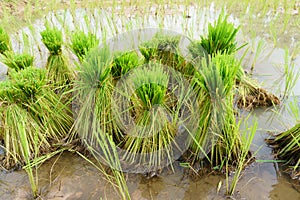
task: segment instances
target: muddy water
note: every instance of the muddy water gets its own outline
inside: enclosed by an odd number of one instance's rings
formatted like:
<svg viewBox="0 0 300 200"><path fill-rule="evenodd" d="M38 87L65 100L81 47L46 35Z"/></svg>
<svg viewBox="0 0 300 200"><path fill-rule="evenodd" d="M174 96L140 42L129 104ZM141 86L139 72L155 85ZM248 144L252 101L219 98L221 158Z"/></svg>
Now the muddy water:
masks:
<svg viewBox="0 0 300 200"><path fill-rule="evenodd" d="M38 171L40 193L42 199L60 200L65 199L121 199L99 171L77 155L67 152L49 160L40 167ZM179 163L175 163L175 174L166 168L159 176L149 179L139 174L125 174L132 199L224 199L226 185L224 176L216 175L211 175L195 179L189 178ZM299 181L290 179L280 168L276 163L269 162L254 162L245 170L241 179L237 186L235 199L300 199L300 190ZM119 31L126 31L125 24L129 27L139 28L143 26L150 27L159 27L161 22L167 28L176 30L183 33L187 30L191 31L190 37L194 38L203 33L207 23L215 19L219 12L211 8L205 10L190 8L190 18L167 15L162 19L158 19L152 16L147 16L147 20L133 17L129 21L121 18L115 19ZM256 62L253 74L265 87L280 95L284 86L283 74L284 50L272 47L272 45L266 44L265 49ZM250 120L255 116L258 121L259 128L255 136L251 150L256 153L256 160L273 160L271 149L264 144L264 139L268 137L268 131L282 131L292 126L295 122L284 110L280 116L269 110L259 110L252 113ZM68 24L68 29L73 30L76 22L86 31L89 27L95 27L98 37L102 37L104 31L109 35L115 35L115 28L101 29L97 22L101 21L102 26L111 27L112 22L97 10L91 12L80 10L75 13L67 12L53 13L45 16L57 25ZM22 171L0 172L0 199L31 199L31 191L26 172ZM33 47L31 52L35 54L35 65L42 68L45 64L48 53L43 45L37 33L43 29L43 21L39 20L33 25L34 29L26 28L14 35L13 48L17 51L22 51L23 39L22 31L27 34ZM244 66L248 71L254 61L254 53L249 52L245 57ZM293 90L294 95L298 100L300 108L300 80ZM297 69L300 69L300 55L294 61ZM89 25L84 21L82 15L90 16ZM238 39L243 42L247 37L241 34ZM231 17L230 20L238 24L238 20ZM221 189L217 194L217 188L221 183ZM247 111L240 114L248 115ZM4 68L0 67L4 72Z"/></svg>

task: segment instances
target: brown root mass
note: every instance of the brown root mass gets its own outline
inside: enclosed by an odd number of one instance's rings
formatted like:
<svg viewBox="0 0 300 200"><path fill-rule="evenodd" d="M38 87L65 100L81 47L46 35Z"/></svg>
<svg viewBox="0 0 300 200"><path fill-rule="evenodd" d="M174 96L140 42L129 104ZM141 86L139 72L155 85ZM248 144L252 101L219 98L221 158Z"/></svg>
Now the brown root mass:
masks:
<svg viewBox="0 0 300 200"><path fill-rule="evenodd" d="M237 101L237 104L238 108L243 108L247 110L250 110L256 107L268 107L281 104L280 103L280 101L278 97L273 94L269 93L265 90L261 88L257 88L255 92L246 96L240 96Z"/></svg>

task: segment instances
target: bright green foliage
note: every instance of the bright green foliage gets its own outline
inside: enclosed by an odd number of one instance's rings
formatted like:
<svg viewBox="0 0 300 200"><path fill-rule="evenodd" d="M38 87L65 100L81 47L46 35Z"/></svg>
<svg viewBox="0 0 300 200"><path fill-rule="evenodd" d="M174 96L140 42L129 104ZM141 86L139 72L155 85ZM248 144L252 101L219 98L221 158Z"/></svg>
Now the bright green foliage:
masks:
<svg viewBox="0 0 300 200"><path fill-rule="evenodd" d="M4 52L11 50L11 45L9 36L7 32L1 27L0 28L0 54L4 54Z"/></svg>
<svg viewBox="0 0 300 200"><path fill-rule="evenodd" d="M24 103L25 102L36 101L38 95L41 95L42 87L44 87L46 83L46 75L45 70L43 70L31 67L29 67L19 72L13 71L10 74L10 80L4 81L5 82L0 82L1 86L0 95L0 100L3 101L7 101L10 103L20 103L20 105Z"/></svg>
<svg viewBox="0 0 300 200"><path fill-rule="evenodd" d="M6 64L10 69L14 69L14 70L18 71L30 66L33 66L33 62L34 58L33 56L25 53L21 54L15 53L10 51L6 51L4 54L3 59L4 64Z"/></svg>
<svg viewBox="0 0 300 200"><path fill-rule="evenodd" d="M42 41L50 52L50 54L57 55L61 54L63 41L62 35L62 31L57 28L51 28L48 26L46 26L46 29L40 33L42 38Z"/></svg>
<svg viewBox="0 0 300 200"><path fill-rule="evenodd" d="M204 49L206 54L207 53L212 56L216 55L217 53L222 54L231 54L235 52L242 47L237 48L237 44L235 38L237 33L239 29L234 27L234 24L228 22L227 19L228 15L224 17L224 14L221 14L218 19L213 25L211 24L208 25L208 33L206 37L202 35L200 41L193 42L189 47L189 50L192 55L193 58L197 58L199 55L200 57L204 56Z"/></svg>
<svg viewBox="0 0 300 200"><path fill-rule="evenodd" d="M115 53L111 71L112 75L115 79L119 79L120 77L124 75L132 69L140 65L140 59L138 55L135 51L130 51L132 52L124 52L126 53L121 52L117 52Z"/></svg>
<svg viewBox="0 0 300 200"><path fill-rule="evenodd" d="M82 62L84 58L85 58L87 54L92 48L97 47L99 43L99 38L98 40L95 34L89 33L86 34L82 31L75 31L71 36L71 42L70 47L77 57L79 58L80 62Z"/></svg>
<svg viewBox="0 0 300 200"><path fill-rule="evenodd" d="M47 25L45 30L40 33L42 37L42 41L50 52L50 54L47 61L47 67L46 65L48 79L52 84L55 87L65 87L72 82L73 78L73 72L66 58L62 53L62 46L63 42L62 35L62 31L56 28L51 28Z"/></svg>
<svg viewBox="0 0 300 200"><path fill-rule="evenodd" d="M147 109L151 109L153 105L161 105L165 99L164 100L166 93L167 89L168 79L169 79L168 74L164 73L163 68L161 67L155 67L152 69L147 70L143 69L137 69L134 73L133 77L132 77L135 87L137 88L135 92L137 96L141 101L143 108Z"/></svg>

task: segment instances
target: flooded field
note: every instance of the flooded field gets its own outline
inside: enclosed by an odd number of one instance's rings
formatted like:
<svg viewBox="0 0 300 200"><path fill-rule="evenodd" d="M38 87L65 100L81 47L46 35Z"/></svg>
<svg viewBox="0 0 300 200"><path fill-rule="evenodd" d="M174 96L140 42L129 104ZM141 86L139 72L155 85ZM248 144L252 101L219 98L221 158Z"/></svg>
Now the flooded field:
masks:
<svg viewBox="0 0 300 200"><path fill-rule="evenodd" d="M270 133L279 133L293 126L296 122L287 111L288 102L297 101L300 109L300 80L298 80L290 94L290 97L277 108L257 109L251 113L250 122L255 116L258 122L258 128L250 150L255 154L256 161L251 164L242 172L242 176L237 185L235 195L228 199L270 199L274 200L293 199L300 199L300 184L299 179L293 179L286 173L278 163L272 161L274 157L271 148L265 143L265 139L270 137ZM58 27L64 27L64 32L73 31L78 24L84 30L93 29L99 38L104 39L104 36L113 36L123 32L146 27L163 27L167 29L174 30L191 38L195 38L204 33L208 23L216 19L221 11L216 9L212 6L206 9L201 9L191 6L187 12L189 17L182 15L184 8L178 8L178 14L169 14L162 17L150 15L143 18L135 16L116 17L111 20L109 12L96 9L91 11L84 9L61 11L49 14L45 17ZM38 171L38 180L40 199L58 200L85 199L121 199L110 184L98 170L76 153L65 152L50 159L41 165ZM175 172L167 168L153 178L149 178L141 174L124 174L132 200L152 199L226 199L226 175L209 174L199 177L190 177L185 169L176 160L175 165ZM242 26L237 39L239 43L249 42L250 49L245 55L243 63L245 71L252 74L265 88L277 95L281 96L285 86L284 72L285 56L286 51L278 47L274 48L268 37L260 37L251 38L243 28L245 21L241 22L231 14L229 20ZM25 44L29 43L31 47L30 51L35 57L35 66L45 66L48 54L38 33L44 29L42 20L37 20L34 24L19 31L12 35L13 41L13 49L17 52L22 52ZM23 169L10 172L3 170L0 174L0 200L32 199L31 189L27 174ZM296 53L293 63L296 71L300 72L300 55ZM264 41L261 53L256 57L256 47L260 41ZM0 76L6 73L5 66L0 66ZM243 57L246 47L239 52L238 56ZM240 110L240 115L249 115L248 111ZM290 36L286 36L286 42L290 46ZM69 56L75 59L73 54L67 50ZM291 36L296 41L299 35ZM0 158L4 151L0 147ZM251 73L251 66L255 67Z"/></svg>

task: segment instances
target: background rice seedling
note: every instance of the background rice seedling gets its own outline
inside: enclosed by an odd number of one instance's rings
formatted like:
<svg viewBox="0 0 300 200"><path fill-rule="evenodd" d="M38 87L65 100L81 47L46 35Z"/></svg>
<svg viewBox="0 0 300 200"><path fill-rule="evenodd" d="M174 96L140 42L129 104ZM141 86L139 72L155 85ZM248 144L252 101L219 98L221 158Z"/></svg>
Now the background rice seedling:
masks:
<svg viewBox="0 0 300 200"><path fill-rule="evenodd" d="M237 47L237 43L235 39L238 31L239 27L235 28L234 24L227 21L228 16L226 16L223 11L219 16L217 20L213 25L211 24L208 25L208 32L207 36L201 36L201 37L200 41L196 41L192 43L189 47L189 50L192 55L193 59L194 58L205 56L201 54L203 54L203 49L205 49L208 54L212 56L213 56L219 53L220 54L233 54L247 44L245 44L239 47Z"/></svg>
<svg viewBox="0 0 300 200"><path fill-rule="evenodd" d="M62 31L57 28L51 28L49 24L46 24L46 29L40 33L42 38L42 41L49 51L50 53L49 57L48 57L46 69L47 69L47 73L48 81L49 79L52 83L52 84L59 87L60 86L65 86L73 81L73 71L69 64L65 55L63 55L62 50L63 40L62 35Z"/></svg>
<svg viewBox="0 0 300 200"><path fill-rule="evenodd" d="M182 50L180 44L181 40L183 39L181 35L177 34L177 35L166 34L158 32L154 36L151 40L146 41L139 45L139 49L145 59L145 63L148 63L150 61L160 62L162 64L171 67L180 72L184 75L189 78L193 75L194 71L194 67L182 54Z"/></svg>
<svg viewBox="0 0 300 200"><path fill-rule="evenodd" d="M4 29L3 27L0 27L0 54L4 54L4 52L11 50L11 45L10 38L8 34Z"/></svg>
<svg viewBox="0 0 300 200"><path fill-rule="evenodd" d="M78 31L80 30L76 31L71 35L71 41L70 47L77 57L78 57L81 63L86 56L89 51L93 48L98 46L99 45L99 41L95 35L89 32L86 34L82 31Z"/></svg>

